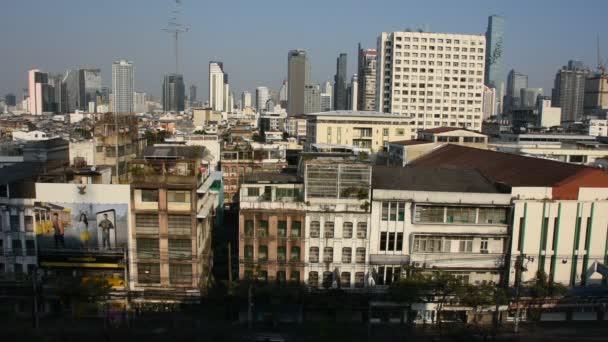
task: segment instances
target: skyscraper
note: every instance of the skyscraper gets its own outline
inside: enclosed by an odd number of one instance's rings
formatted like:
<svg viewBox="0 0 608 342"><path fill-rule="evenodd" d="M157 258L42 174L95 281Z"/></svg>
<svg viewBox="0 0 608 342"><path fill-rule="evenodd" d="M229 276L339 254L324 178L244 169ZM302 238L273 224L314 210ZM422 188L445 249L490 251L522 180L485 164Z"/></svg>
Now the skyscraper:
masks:
<svg viewBox="0 0 608 342"><path fill-rule="evenodd" d="M485 61L485 85L497 89L496 95L498 112L502 114L503 108L504 84L503 57L503 38L505 25L505 21L504 17L496 15L488 16L488 23L486 32Z"/></svg>
<svg viewBox="0 0 608 342"><path fill-rule="evenodd" d="M519 109L532 109L537 106L539 97L542 97L543 93L543 88L520 88L519 105Z"/></svg>
<svg viewBox="0 0 608 342"><path fill-rule="evenodd" d="M5 102L7 106L16 106L16 96L13 94L6 94L5 97Z"/></svg>
<svg viewBox="0 0 608 342"><path fill-rule="evenodd" d="M347 53L341 53L336 61L336 73L334 77L334 106L335 110L343 110L347 109L347 95L346 91L347 83L346 79L347 67Z"/></svg>
<svg viewBox="0 0 608 342"><path fill-rule="evenodd" d="M209 104L211 108L215 111L224 111L224 79L223 62L211 61L209 64Z"/></svg>
<svg viewBox="0 0 608 342"><path fill-rule="evenodd" d="M496 89L491 87L485 86L484 84L483 101L483 110L482 108L483 116L483 120L487 119L491 116L496 115Z"/></svg>
<svg viewBox="0 0 608 342"><path fill-rule="evenodd" d="M444 126L455 127L462 127L474 130L481 130L485 39L483 35L418 32L384 32L378 39L378 50L376 93L377 105L381 112L406 115L412 118L412 129L427 129ZM458 73L466 72L467 77L450 73L455 69L438 68L438 55L442 55L441 63L445 65L455 63L461 64ZM427 78L434 77L434 87L421 89L414 80L423 76ZM462 63L461 54L444 53L449 50L467 50L467 64ZM415 130L410 132L410 138L416 138ZM425 97L422 103L421 96Z"/></svg>
<svg viewBox="0 0 608 342"><path fill-rule="evenodd" d="M113 111L116 113L134 113L134 66L132 62L123 59L113 63L112 68L112 85L113 107Z"/></svg>
<svg viewBox="0 0 608 342"><path fill-rule="evenodd" d="M552 91L552 101L553 105L562 109L562 114L561 118L562 122L569 122L581 120L583 117L583 111L585 88L585 82L588 74L588 70L584 68L581 62L577 61L569 61L567 66L562 67L557 73L555 78L554 87Z"/></svg>
<svg viewBox="0 0 608 342"><path fill-rule="evenodd" d="M96 103L97 96L101 95L102 80L101 73L101 69L80 69L78 73L79 73L79 85L78 89L79 93L79 110L87 111L91 102Z"/></svg>
<svg viewBox="0 0 608 342"><path fill-rule="evenodd" d="M232 112L233 107L232 102L233 100L231 94L228 77L228 74L224 73L224 88L223 100L224 102L223 107L225 112Z"/></svg>
<svg viewBox="0 0 608 342"><path fill-rule="evenodd" d="M56 113L68 113L66 104L67 102L67 95L66 84L64 83L64 79L65 75L61 74L56 74L52 75L49 75L49 84L51 84L53 88L54 96L54 102L53 106Z"/></svg>
<svg viewBox="0 0 608 342"><path fill-rule="evenodd" d="M183 80L183 76L179 74L168 74L164 76L162 91L162 99L163 111L167 112L172 111L177 112L184 111L185 107L185 85Z"/></svg>
<svg viewBox="0 0 608 342"><path fill-rule="evenodd" d="M288 109L287 111L289 115L301 114L304 113L304 98L305 86L309 84L309 77L310 69L306 51L298 49L289 51L288 56L288 84L287 88L288 96Z"/></svg>
<svg viewBox="0 0 608 342"><path fill-rule="evenodd" d="M144 113L147 111L146 104L146 93L140 92L135 92L134 95L134 112L137 113Z"/></svg>
<svg viewBox="0 0 608 342"><path fill-rule="evenodd" d="M320 111L322 112L331 111L332 109L332 94L322 93L320 95Z"/></svg>
<svg viewBox="0 0 608 342"><path fill-rule="evenodd" d="M528 76L525 74L516 71L512 69L508 74L507 79L506 94L504 100L504 113L511 113L514 109L519 109L522 105L520 94L521 94L521 89L528 87Z"/></svg>
<svg viewBox="0 0 608 342"><path fill-rule="evenodd" d="M585 85L584 110L585 114L595 114L604 111L608 108L608 75L600 72L587 77Z"/></svg>
<svg viewBox="0 0 608 342"><path fill-rule="evenodd" d="M28 108L30 114L39 115L53 110L52 106L54 101L53 99L54 95L52 86L48 83L48 74L44 73L37 69L33 69L28 72Z"/></svg>
<svg viewBox="0 0 608 342"><path fill-rule="evenodd" d="M359 75L355 74L352 77L350 87L350 105L348 109L352 110L353 111L357 111L358 109L358 88L359 90L358 81L358 76Z"/></svg>
<svg viewBox="0 0 608 342"><path fill-rule="evenodd" d="M288 84L287 80L284 80L281 86L279 93L279 103L282 108L287 109L288 93Z"/></svg>
<svg viewBox="0 0 608 342"><path fill-rule="evenodd" d="M189 96L190 103L195 103L197 100L197 86L193 84L190 87L190 98Z"/></svg>
<svg viewBox="0 0 608 342"><path fill-rule="evenodd" d="M375 49L368 49L366 50L362 49L360 43L358 46L358 90L357 89L358 97L358 108L363 111L371 111L375 110L376 74L376 66L377 54Z"/></svg>
<svg viewBox="0 0 608 342"><path fill-rule="evenodd" d="M248 91L244 91L242 94L241 99L242 109L244 109L248 107L252 107L252 94Z"/></svg>
<svg viewBox="0 0 608 342"><path fill-rule="evenodd" d="M266 111L266 103L269 99L269 90L266 86L256 87L256 108L258 113L262 113Z"/></svg>
<svg viewBox="0 0 608 342"><path fill-rule="evenodd" d="M318 86L312 85L305 85L304 108L304 114L311 113L316 113L321 111L320 94L320 90Z"/></svg>

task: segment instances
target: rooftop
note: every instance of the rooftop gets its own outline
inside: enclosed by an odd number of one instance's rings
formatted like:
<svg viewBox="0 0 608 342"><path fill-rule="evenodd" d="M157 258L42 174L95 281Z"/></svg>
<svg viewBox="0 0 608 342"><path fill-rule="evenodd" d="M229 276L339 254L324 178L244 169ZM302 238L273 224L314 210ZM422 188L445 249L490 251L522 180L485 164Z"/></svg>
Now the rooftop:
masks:
<svg viewBox="0 0 608 342"><path fill-rule="evenodd" d="M275 172L255 172L245 176L244 183L261 183L288 184L299 183L301 182L297 176L297 174L292 172L283 172L279 173Z"/></svg>
<svg viewBox="0 0 608 342"><path fill-rule="evenodd" d="M175 145L169 146L165 145L163 146L149 146L144 149L142 155L146 159L202 159L209 153L204 147L200 146L185 146Z"/></svg>
<svg viewBox="0 0 608 342"><path fill-rule="evenodd" d="M365 117L384 118L388 118L409 119L409 116L404 115L400 114L379 112L373 111L360 111L340 110L332 111L313 113L306 114L306 116L313 116L317 117L322 116L333 116L356 117Z"/></svg>
<svg viewBox="0 0 608 342"><path fill-rule="evenodd" d="M589 167L561 162L524 156L515 154L492 151L451 144L447 144L413 161L410 165L415 166L467 170L476 170L491 181L504 183L510 186L552 187L565 180L588 170L596 170Z"/></svg>
<svg viewBox="0 0 608 342"><path fill-rule="evenodd" d="M376 189L402 190L444 192L488 193L500 193L501 191L490 181L474 170L461 170L427 167L404 167L374 166L372 174L372 186Z"/></svg>
<svg viewBox="0 0 608 342"><path fill-rule="evenodd" d="M431 144L435 142L431 141L421 140L416 139L414 140L406 140L389 142L389 144L399 145L408 146L424 144Z"/></svg>

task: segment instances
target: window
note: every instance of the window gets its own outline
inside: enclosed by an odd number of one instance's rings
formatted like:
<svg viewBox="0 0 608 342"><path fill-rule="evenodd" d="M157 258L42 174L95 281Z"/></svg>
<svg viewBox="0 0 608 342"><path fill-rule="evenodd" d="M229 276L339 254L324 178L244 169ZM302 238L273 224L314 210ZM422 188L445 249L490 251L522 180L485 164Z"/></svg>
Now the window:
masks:
<svg viewBox="0 0 608 342"><path fill-rule="evenodd" d="M276 188L276 192L275 190L277 200L278 199L287 198L295 198L299 197L299 190L297 189Z"/></svg>
<svg viewBox="0 0 608 342"><path fill-rule="evenodd" d="M19 232L20 230L20 219L19 215L10 215L9 221L11 229L11 231L15 232Z"/></svg>
<svg viewBox="0 0 608 342"><path fill-rule="evenodd" d="M403 245L403 233L397 233L396 236L396 245L395 250L398 251L402 251Z"/></svg>
<svg viewBox="0 0 608 342"><path fill-rule="evenodd" d="M190 259L192 256L192 244L191 240L187 239L168 239L168 253L170 259Z"/></svg>
<svg viewBox="0 0 608 342"><path fill-rule="evenodd" d="M277 236L281 238L285 238L287 234L287 221L281 220L277 222Z"/></svg>
<svg viewBox="0 0 608 342"><path fill-rule="evenodd" d="M297 238L301 237L301 221L292 221L291 226L291 237L296 238Z"/></svg>
<svg viewBox="0 0 608 342"><path fill-rule="evenodd" d="M383 136L389 136L389 129L387 128L383 128Z"/></svg>
<svg viewBox="0 0 608 342"><path fill-rule="evenodd" d="M312 272L309 272L308 280L308 284L309 286L314 288L318 288L319 284L319 276L318 272L314 271L310 271Z"/></svg>
<svg viewBox="0 0 608 342"><path fill-rule="evenodd" d="M159 197L159 193L158 190L145 189L141 189L141 201L144 202L158 202Z"/></svg>
<svg viewBox="0 0 608 342"><path fill-rule="evenodd" d="M276 281L279 282L286 282L286 272L282 270L281 271L277 271L276 276Z"/></svg>
<svg viewBox="0 0 608 342"><path fill-rule="evenodd" d="M323 280L322 284L324 288L329 288L332 286L333 280L333 272L328 271L324 271L326 272L323 272Z"/></svg>
<svg viewBox="0 0 608 342"><path fill-rule="evenodd" d="M437 253L442 251L442 237L420 236L415 236L414 239L413 251L423 253Z"/></svg>
<svg viewBox="0 0 608 342"><path fill-rule="evenodd" d="M382 221L388 221L389 213L389 203L387 202L382 202Z"/></svg>
<svg viewBox="0 0 608 342"><path fill-rule="evenodd" d="M480 253L485 254L489 253L488 246L488 240L487 238L483 238L481 239L480 248Z"/></svg>
<svg viewBox="0 0 608 342"><path fill-rule="evenodd" d="M160 258L159 245L159 240L155 239L136 238L137 250L137 256L139 259L152 258Z"/></svg>
<svg viewBox="0 0 608 342"><path fill-rule="evenodd" d="M350 280L351 276L350 272L342 272L340 276L340 287L343 288L349 288L350 286Z"/></svg>
<svg viewBox="0 0 608 342"><path fill-rule="evenodd" d="M27 232L33 232L34 230L34 223L33 216L31 216L27 215L29 216L24 216L24 220L25 230ZM0 218L1 220L1 216Z"/></svg>
<svg viewBox="0 0 608 342"><path fill-rule="evenodd" d="M333 248L331 247L324 247L324 251L323 260L325 263L329 263L333 262Z"/></svg>
<svg viewBox="0 0 608 342"><path fill-rule="evenodd" d="M365 263L366 255L366 250L364 247L360 247L356 249L356 263L362 264Z"/></svg>
<svg viewBox="0 0 608 342"><path fill-rule="evenodd" d="M327 238L333 238L334 236L334 222L325 222L324 227L324 237Z"/></svg>
<svg viewBox="0 0 608 342"><path fill-rule="evenodd" d="M252 220L245 220L245 226L244 228L245 236L249 237L253 237L254 233L254 221Z"/></svg>
<svg viewBox="0 0 608 342"><path fill-rule="evenodd" d="M287 261L286 260L286 247L284 246L277 246L277 260L281 262Z"/></svg>
<svg viewBox="0 0 608 342"><path fill-rule="evenodd" d="M389 203L390 206L389 211L389 221L396 221L397 211L397 207L396 209L397 203L393 202Z"/></svg>
<svg viewBox="0 0 608 342"><path fill-rule="evenodd" d="M320 234L320 223L317 221L312 221L310 224L310 237L313 238L319 238Z"/></svg>
<svg viewBox="0 0 608 342"><path fill-rule="evenodd" d="M472 247L473 239L471 238L460 238L459 243L459 252L464 252L471 253L472 251Z"/></svg>
<svg viewBox="0 0 608 342"><path fill-rule="evenodd" d="M171 284L192 284L192 265L188 264L169 264L169 280Z"/></svg>
<svg viewBox="0 0 608 342"><path fill-rule="evenodd" d="M168 202L173 203L190 203L190 192L188 191L173 191L169 190L167 194L167 198Z"/></svg>
<svg viewBox="0 0 608 342"><path fill-rule="evenodd" d="M185 215L168 215L168 234L187 235L191 235L192 217Z"/></svg>
<svg viewBox="0 0 608 342"><path fill-rule="evenodd" d="M479 208L479 224L507 224L507 208Z"/></svg>
<svg viewBox="0 0 608 342"><path fill-rule="evenodd" d="M295 262L299 262L300 260L300 247L298 246L293 246L291 247L290 256L290 261Z"/></svg>
<svg viewBox="0 0 608 342"><path fill-rule="evenodd" d="M318 263L319 261L319 247L310 247L309 250L309 262L312 263Z"/></svg>
<svg viewBox="0 0 608 342"><path fill-rule="evenodd" d="M352 248L350 247L343 247L342 250L342 263L349 264L347 263L351 263L352 259Z"/></svg>
<svg viewBox="0 0 608 342"><path fill-rule="evenodd" d="M300 272L298 271L291 271L290 276L290 280L291 282L295 282L299 283L300 281Z"/></svg>
<svg viewBox="0 0 608 342"><path fill-rule="evenodd" d="M244 258L249 261L253 260L253 246L251 245L245 245L244 248Z"/></svg>
<svg viewBox="0 0 608 342"><path fill-rule="evenodd" d="M358 288L363 288L364 286L364 279L365 277L364 272L356 272L355 275L355 287Z"/></svg>
<svg viewBox="0 0 608 342"><path fill-rule="evenodd" d="M380 237L380 251L386 251L387 237L387 233L385 232L381 232Z"/></svg>
<svg viewBox="0 0 608 342"><path fill-rule="evenodd" d="M142 263L137 264L138 272L138 283L146 283L148 284L153 283L160 283L160 264Z"/></svg>
<svg viewBox="0 0 608 342"><path fill-rule="evenodd" d="M260 270L258 273L258 281L265 282L268 280L268 274L267 270Z"/></svg>
<svg viewBox="0 0 608 342"><path fill-rule="evenodd" d="M135 220L136 228L136 233L147 234L158 234L159 225L158 216L156 215L136 214Z"/></svg>
<svg viewBox="0 0 608 342"><path fill-rule="evenodd" d="M444 222L444 217L445 207L435 206L416 205L415 210L415 215L414 222L419 223L440 223Z"/></svg>
<svg viewBox="0 0 608 342"><path fill-rule="evenodd" d="M388 250L390 251L394 251L395 249L395 233L388 233Z"/></svg>
<svg viewBox="0 0 608 342"><path fill-rule="evenodd" d="M247 189L247 196L254 197L255 197L259 196L260 192L260 189L256 187L250 187L248 188Z"/></svg>
<svg viewBox="0 0 608 342"><path fill-rule="evenodd" d="M258 248L258 261L267 261L268 259L268 247L264 245L259 245Z"/></svg>
<svg viewBox="0 0 608 342"><path fill-rule="evenodd" d="M398 203L398 208L397 217L398 221L403 222L405 218L405 203L401 202Z"/></svg>
<svg viewBox="0 0 608 342"><path fill-rule="evenodd" d="M268 221L266 220L259 220L258 223L258 228L257 233L259 238L263 238L268 237Z"/></svg>
<svg viewBox="0 0 608 342"><path fill-rule="evenodd" d="M447 207L447 223L476 223L476 208L466 207Z"/></svg>
<svg viewBox="0 0 608 342"><path fill-rule="evenodd" d="M28 239L25 242L26 251L26 255L31 256L35 256L36 254L35 248L35 244L34 240Z"/></svg>
<svg viewBox="0 0 608 342"><path fill-rule="evenodd" d="M353 232L353 223L351 222L344 222L343 225L343 238L352 238Z"/></svg>
<svg viewBox="0 0 608 342"><path fill-rule="evenodd" d="M360 239L366 239L367 235L367 223L365 222L359 222L357 225L357 238Z"/></svg>

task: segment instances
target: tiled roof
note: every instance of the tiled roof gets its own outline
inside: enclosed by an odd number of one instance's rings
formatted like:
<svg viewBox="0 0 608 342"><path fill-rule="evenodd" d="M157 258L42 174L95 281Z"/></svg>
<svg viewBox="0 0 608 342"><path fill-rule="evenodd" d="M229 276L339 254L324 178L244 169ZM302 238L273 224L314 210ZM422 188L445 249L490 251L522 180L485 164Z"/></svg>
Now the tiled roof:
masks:
<svg viewBox="0 0 608 342"><path fill-rule="evenodd" d="M447 144L411 162L411 166L433 167L476 170L489 179L495 182L501 182L511 186L527 186L552 187L569 178L583 173L587 170L595 170L589 167L544 159L521 156L521 155L486 150L451 144Z"/></svg>

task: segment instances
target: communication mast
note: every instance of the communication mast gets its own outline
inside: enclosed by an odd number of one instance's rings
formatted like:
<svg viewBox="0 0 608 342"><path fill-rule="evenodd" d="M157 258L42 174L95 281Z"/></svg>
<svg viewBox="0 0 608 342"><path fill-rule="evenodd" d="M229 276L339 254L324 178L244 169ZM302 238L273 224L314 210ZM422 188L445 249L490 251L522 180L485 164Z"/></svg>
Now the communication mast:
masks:
<svg viewBox="0 0 608 342"><path fill-rule="evenodd" d="M179 18L181 11L182 0L174 0L175 7L172 12L172 15L166 28L162 29L171 35L174 41L175 65L175 74L179 73L179 51L178 47L179 39L179 35L189 31L189 27L184 25L180 23Z"/></svg>
<svg viewBox="0 0 608 342"><path fill-rule="evenodd" d="M606 66L602 58L601 59L600 46L600 38L598 33L597 40L597 67L600 73L600 75L605 75L606 73Z"/></svg>

